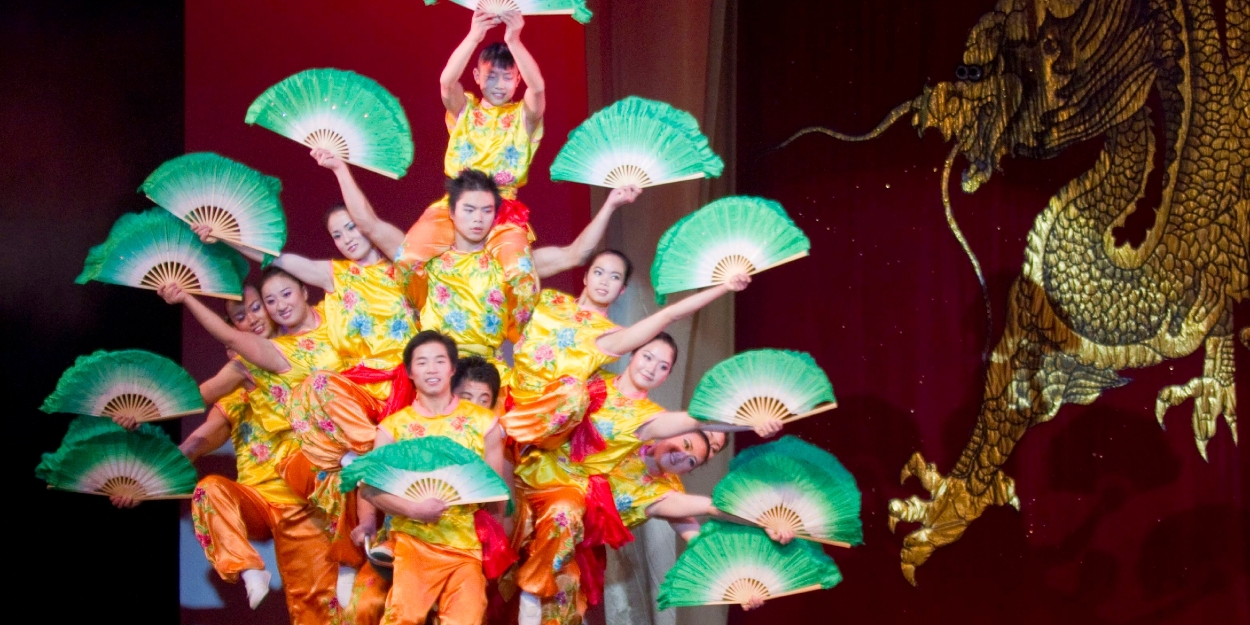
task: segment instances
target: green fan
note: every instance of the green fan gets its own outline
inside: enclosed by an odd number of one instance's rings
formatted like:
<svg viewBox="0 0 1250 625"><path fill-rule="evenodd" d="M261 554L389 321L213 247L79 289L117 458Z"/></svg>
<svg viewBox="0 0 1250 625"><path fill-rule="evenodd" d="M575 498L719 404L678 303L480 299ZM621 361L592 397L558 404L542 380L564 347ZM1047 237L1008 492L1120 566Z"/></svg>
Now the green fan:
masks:
<svg viewBox="0 0 1250 625"><path fill-rule="evenodd" d="M81 356L62 375L55 390L43 403L41 410L47 413L67 413L108 417L129 416L140 423L175 418L204 411L205 407L197 383L182 367L165 357L141 350L124 350L114 352L98 351L88 356Z"/></svg>
<svg viewBox="0 0 1250 625"><path fill-rule="evenodd" d="M823 449L792 435L788 435L771 442L753 446L740 450L735 450L735 455L730 461L729 470L733 471L751 462L760 457L773 454L781 455L804 461L815 467L833 474L841 470L841 466L833 455Z"/></svg>
<svg viewBox="0 0 1250 625"><path fill-rule="evenodd" d="M723 161L712 151L693 116L666 103L630 96L615 103L596 113L572 131L568 140L557 155L550 169L552 179L615 188L631 185L646 187L686 180L720 176L724 167Z"/></svg>
<svg viewBox="0 0 1250 625"><path fill-rule="evenodd" d="M88 437L75 432L73 426L56 452L44 454L35 474L45 481L50 489L109 496L122 495L138 500L175 499L188 498L196 485L196 473L194 467L165 434L153 426L146 426L132 433L121 430L97 433Z"/></svg>
<svg viewBox="0 0 1250 625"><path fill-rule="evenodd" d="M434 436L403 441L381 447L357 459L343 469L341 487L344 492L350 491L362 482L391 494L418 502L428 499L437 499L448 505L461 505L510 500L510 495L505 482L478 454L445 437Z"/></svg>
<svg viewBox="0 0 1250 625"><path fill-rule="evenodd" d="M662 236L650 277L659 302L663 304L663 295L723 283L731 276L741 273L752 275L808 255L810 248L810 239L793 223L779 203L761 198L742 196L731 196L710 203L676 224Z"/></svg>
<svg viewBox="0 0 1250 625"><path fill-rule="evenodd" d="M291 76L266 90L250 105L245 118L246 123L259 125L309 147L327 149L344 161L394 179L402 177L412 163L414 150L409 122L397 98L372 79L350 71L335 69L309 69Z"/></svg>
<svg viewBox="0 0 1250 625"><path fill-rule="evenodd" d="M213 153L200 152L183 155L165 162L148 177L140 188L151 200L191 225L206 223L212 227L212 236L275 256L279 254L287 239L287 224L279 198L282 183L276 178L264 175L245 165Z"/></svg>
<svg viewBox="0 0 1250 625"><path fill-rule="evenodd" d="M691 416L704 421L715 421L737 425L752 426L775 419L790 422L825 412L837 407L831 383L809 354L785 350L761 349L744 352L720 362L705 373L695 389L687 410Z"/></svg>
<svg viewBox="0 0 1250 625"><path fill-rule="evenodd" d="M123 215L113 226L106 241L90 249L83 271L75 281L82 285L89 280L155 290L166 284L177 283L188 293L206 295L235 300L242 300L242 282L248 271L247 261L231 248L219 245L204 245L186 225L163 209Z"/></svg>
<svg viewBox="0 0 1250 625"><path fill-rule="evenodd" d="M727 604L745 604L756 599L769 599L832 587L843 579L833 561L813 543L799 541L783 546L773 541L760 529L713 521L708 522L698 537L690 544L667 574L659 589L658 602L660 609L687 606Z"/></svg>
<svg viewBox="0 0 1250 625"><path fill-rule="evenodd" d="M862 524L860 518L860 493L852 475L831 456L832 466L817 467L808 462L776 453L763 455L731 472L716 485L712 500L717 508L768 529L789 530L802 539L843 547L862 544Z"/></svg>
<svg viewBox="0 0 1250 625"><path fill-rule="evenodd" d="M518 11L524 15L571 15L578 23L587 24L590 20L593 14L588 8L585 0L451 0L453 3L472 10L496 14L512 11ZM423 0L427 6L434 5L437 0Z"/></svg>

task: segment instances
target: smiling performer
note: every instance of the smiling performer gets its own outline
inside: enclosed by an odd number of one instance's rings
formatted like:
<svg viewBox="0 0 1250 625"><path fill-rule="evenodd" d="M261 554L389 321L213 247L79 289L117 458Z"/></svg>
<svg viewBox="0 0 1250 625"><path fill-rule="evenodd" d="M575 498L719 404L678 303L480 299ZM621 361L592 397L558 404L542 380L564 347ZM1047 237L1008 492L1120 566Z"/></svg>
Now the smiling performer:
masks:
<svg viewBox="0 0 1250 625"><path fill-rule="evenodd" d="M762 437L774 436L782 427L780 419L752 428L700 422L683 412L669 412L648 398L648 393L666 382L677 355L677 345L670 335L663 332L634 351L624 374L617 376L600 370L586 383L591 405L585 420L604 439L604 450L588 455L581 463L571 461L572 451L569 442L554 450L528 454L516 471L522 501L514 543L525 557L515 579L522 590L521 625L558 623L568 625L579 623L588 604L598 604L602 595L605 545L618 548L633 539L618 513L618 503L626 512L636 505L645 508L675 492L680 492L680 481L673 477L656 479L638 468L657 469L657 473L678 474L692 470L710 457L711 437L723 437L723 432L753 430ZM609 477L619 471L633 475L636 484L621 487L615 494ZM674 526L688 532L684 518Z"/></svg>

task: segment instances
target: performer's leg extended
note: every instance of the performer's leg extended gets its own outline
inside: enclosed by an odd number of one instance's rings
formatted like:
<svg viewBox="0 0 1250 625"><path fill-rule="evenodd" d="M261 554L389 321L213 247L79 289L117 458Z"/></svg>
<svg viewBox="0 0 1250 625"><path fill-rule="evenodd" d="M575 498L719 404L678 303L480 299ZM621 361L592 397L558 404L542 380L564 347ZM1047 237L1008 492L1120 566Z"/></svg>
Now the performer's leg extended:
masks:
<svg viewBox="0 0 1250 625"><path fill-rule="evenodd" d="M324 625L338 619L340 612L336 591L339 566L330 556L331 538L325 527L325 517L309 505L273 506L276 519L273 534L278 567L283 579L291 622L295 625Z"/></svg>
<svg viewBox="0 0 1250 625"><path fill-rule="evenodd" d="M430 544L409 535L397 532L391 534L395 542L395 554L393 580L382 621L382 625L422 625L436 602L440 603L440 620L447 624L446 615L453 615L458 625L480 625L485 612L485 578L481 571L481 562L475 554L439 545ZM451 582L465 584L476 593L476 599L449 594L457 589L447 588ZM481 582L473 580L471 570L475 568ZM443 601L454 601L444 606Z"/></svg>

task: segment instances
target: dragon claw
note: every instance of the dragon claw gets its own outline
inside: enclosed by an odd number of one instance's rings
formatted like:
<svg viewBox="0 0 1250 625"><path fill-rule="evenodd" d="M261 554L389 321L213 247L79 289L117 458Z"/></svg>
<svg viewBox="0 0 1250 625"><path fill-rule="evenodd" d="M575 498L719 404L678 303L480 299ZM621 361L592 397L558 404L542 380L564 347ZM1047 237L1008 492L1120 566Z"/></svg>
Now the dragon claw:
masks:
<svg viewBox="0 0 1250 625"><path fill-rule="evenodd" d="M1221 414L1228 425L1236 445L1236 411L1235 384L1216 377L1203 376L1191 380L1183 385L1174 385L1165 387L1159 391L1156 401L1156 415L1161 425L1168 409L1179 405L1189 399L1193 399L1192 422L1195 444L1204 461L1208 460L1207 449L1209 441L1215 436L1218 422Z"/></svg>

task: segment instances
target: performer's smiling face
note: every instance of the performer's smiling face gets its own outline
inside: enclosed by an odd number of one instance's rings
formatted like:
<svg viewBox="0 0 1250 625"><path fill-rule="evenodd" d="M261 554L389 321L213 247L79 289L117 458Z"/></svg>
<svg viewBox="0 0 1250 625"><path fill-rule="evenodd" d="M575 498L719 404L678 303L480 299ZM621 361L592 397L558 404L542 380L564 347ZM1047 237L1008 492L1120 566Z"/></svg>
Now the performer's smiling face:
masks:
<svg viewBox="0 0 1250 625"><path fill-rule="evenodd" d="M233 326L240 331L253 333L264 338L271 338L274 332L274 324L266 312L260 293L256 288L250 285L245 285L243 292L243 298L242 302L227 301L226 307L228 316Z"/></svg>
<svg viewBox="0 0 1250 625"><path fill-rule="evenodd" d="M520 74L516 67L504 68L492 63L479 63L473 71L473 77L483 96L491 105L498 106L511 102L521 82Z"/></svg>
<svg viewBox="0 0 1250 625"><path fill-rule="evenodd" d="M302 324L309 313L309 307L307 303L307 292L304 286L296 280L283 274L278 274L269 278L262 284L261 293L266 311L272 320L288 328L293 328Z"/></svg>
<svg viewBox="0 0 1250 625"><path fill-rule="evenodd" d="M356 261L366 257L373 248L371 243L356 226L347 211L343 209L331 213L326 221L326 227L340 253L349 260Z"/></svg>
<svg viewBox="0 0 1250 625"><path fill-rule="evenodd" d="M667 342L660 340L653 340L633 352L627 370L630 380L635 387L645 391L650 391L662 385L667 379L673 365L674 357L674 350Z"/></svg>
<svg viewBox="0 0 1250 625"><path fill-rule="evenodd" d="M626 267L624 261L613 254L601 254L592 261L591 265L584 278L585 294L596 306L608 307L621 295L626 285Z"/></svg>
<svg viewBox="0 0 1250 625"><path fill-rule="evenodd" d="M450 215L456 232L464 239L474 245L481 243L485 240L493 224L497 209L494 195L490 191L478 190L466 190L459 195Z"/></svg>
<svg viewBox="0 0 1250 625"><path fill-rule="evenodd" d="M412 353L409 375L419 393L428 396L438 396L449 390L454 367L446 347L440 341L432 341L418 345Z"/></svg>
<svg viewBox="0 0 1250 625"><path fill-rule="evenodd" d="M700 433L694 432L657 441L652 448L652 455L658 467L664 472L680 475L691 471L704 463L708 458L710 452L707 439Z"/></svg>

